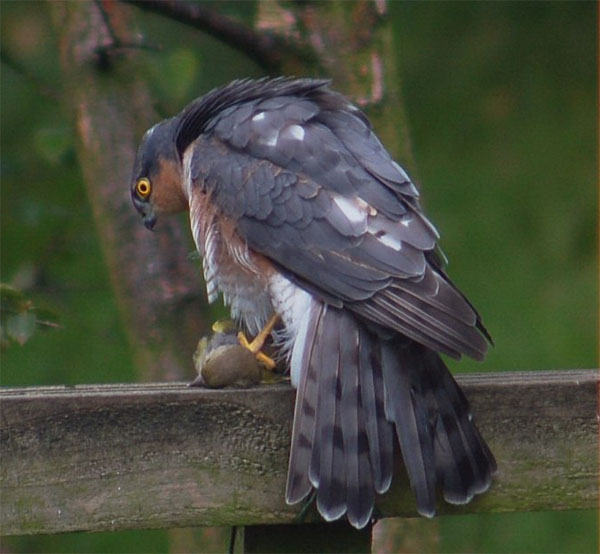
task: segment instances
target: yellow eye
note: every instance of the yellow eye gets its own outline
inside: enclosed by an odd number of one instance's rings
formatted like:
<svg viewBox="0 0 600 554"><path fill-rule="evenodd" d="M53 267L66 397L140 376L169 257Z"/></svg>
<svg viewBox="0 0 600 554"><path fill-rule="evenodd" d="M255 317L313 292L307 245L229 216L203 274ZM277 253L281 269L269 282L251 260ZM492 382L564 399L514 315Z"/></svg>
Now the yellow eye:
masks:
<svg viewBox="0 0 600 554"><path fill-rule="evenodd" d="M145 198L149 196L151 192L151 186L150 181L146 178L140 178L136 184L136 192L141 198Z"/></svg>

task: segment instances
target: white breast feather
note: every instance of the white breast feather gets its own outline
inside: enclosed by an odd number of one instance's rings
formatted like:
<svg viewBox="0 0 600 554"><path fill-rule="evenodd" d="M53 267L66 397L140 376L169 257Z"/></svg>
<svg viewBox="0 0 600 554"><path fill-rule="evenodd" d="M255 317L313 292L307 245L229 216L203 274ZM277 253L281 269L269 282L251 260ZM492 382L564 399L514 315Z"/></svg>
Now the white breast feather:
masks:
<svg viewBox="0 0 600 554"><path fill-rule="evenodd" d="M276 274L270 280L270 293L275 312L280 315L285 328L279 342L283 352L287 355L290 362L291 381L294 388L299 383L301 366L301 356L305 349L305 341L311 316L314 310L319 307L321 303L308 293L280 274Z"/></svg>
<svg viewBox="0 0 600 554"><path fill-rule="evenodd" d="M215 263L216 255L217 243L216 239L217 231L215 226L210 226L206 235L204 243L203 266L204 275L207 292L208 302L213 303L218 297L217 268Z"/></svg>
<svg viewBox="0 0 600 554"><path fill-rule="evenodd" d="M188 148L185 152L183 158L183 177L184 185L183 190L188 202L191 197L192 186L191 171L191 163L193 151L193 148Z"/></svg>

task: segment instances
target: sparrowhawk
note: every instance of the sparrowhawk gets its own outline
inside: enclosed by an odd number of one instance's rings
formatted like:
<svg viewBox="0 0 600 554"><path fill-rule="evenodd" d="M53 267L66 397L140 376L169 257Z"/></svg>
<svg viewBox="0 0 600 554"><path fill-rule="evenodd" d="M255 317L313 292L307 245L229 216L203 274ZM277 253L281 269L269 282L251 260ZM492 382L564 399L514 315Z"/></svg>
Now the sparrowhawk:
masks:
<svg viewBox="0 0 600 554"><path fill-rule="evenodd" d="M434 516L436 489L451 503L462 504L489 488L497 463L474 424L467 401L439 354L458 359L464 354L481 361L491 339L474 307L448 278L437 244L438 233L421 209L418 190L402 167L392 160L365 115L342 95L329 89L327 80L283 78L235 81L190 103L176 116L159 123L146 132L138 152L131 185L131 198L150 230L160 214L189 210L192 235L202 258L208 297L212 302L220 291L234 318L254 336L279 317L278 341L288 360L292 385L297 388L286 496L287 503L298 503L315 490L318 510L327 521L345 516L357 529L371 520L375 496L389 490L394 466L394 444L398 442L420 515Z"/></svg>

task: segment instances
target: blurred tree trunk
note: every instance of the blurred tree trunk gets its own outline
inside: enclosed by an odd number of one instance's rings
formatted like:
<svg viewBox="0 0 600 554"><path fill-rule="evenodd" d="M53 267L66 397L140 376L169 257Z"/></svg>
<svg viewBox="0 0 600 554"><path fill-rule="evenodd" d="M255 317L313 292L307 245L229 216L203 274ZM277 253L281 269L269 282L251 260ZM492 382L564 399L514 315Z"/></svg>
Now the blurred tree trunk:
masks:
<svg viewBox="0 0 600 554"><path fill-rule="evenodd" d="M191 249L187 232L177 219L162 219L153 235L144 228L129 199L129 184L136 147L143 132L158 120L151 107L151 100L138 68L136 50L120 48L120 40L130 42L134 34L126 15L128 9L114 2L59 2L50 4L54 25L59 39L64 88L64 103L75 128L78 155L102 247L141 380L178 380L192 378L191 358L196 340L207 330L202 315L205 307L202 283L195 264L189 260L188 254Z"/></svg>

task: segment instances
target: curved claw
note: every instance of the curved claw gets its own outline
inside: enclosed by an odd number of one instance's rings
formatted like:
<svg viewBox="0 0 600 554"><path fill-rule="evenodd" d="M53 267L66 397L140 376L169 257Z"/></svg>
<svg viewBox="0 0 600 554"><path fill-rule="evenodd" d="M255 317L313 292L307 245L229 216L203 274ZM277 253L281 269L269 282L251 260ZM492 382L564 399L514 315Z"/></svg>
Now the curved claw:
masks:
<svg viewBox="0 0 600 554"><path fill-rule="evenodd" d="M257 341L258 335L253 341L249 342L245 334L241 330L238 334L238 340L241 346L246 348L253 353L259 362L264 365L267 369L271 370L275 368L276 364L273 359L262 352L260 350L264 343L264 340L260 341L260 345Z"/></svg>
<svg viewBox="0 0 600 554"><path fill-rule="evenodd" d="M238 334L238 340L241 345L251 351L256 357L267 369L272 370L276 367L276 363L272 358L261 352L261 348L263 347L266 340L272 331L279 319L279 317L276 313L267 323L258 335L251 341L249 341L244 333L240 331Z"/></svg>

